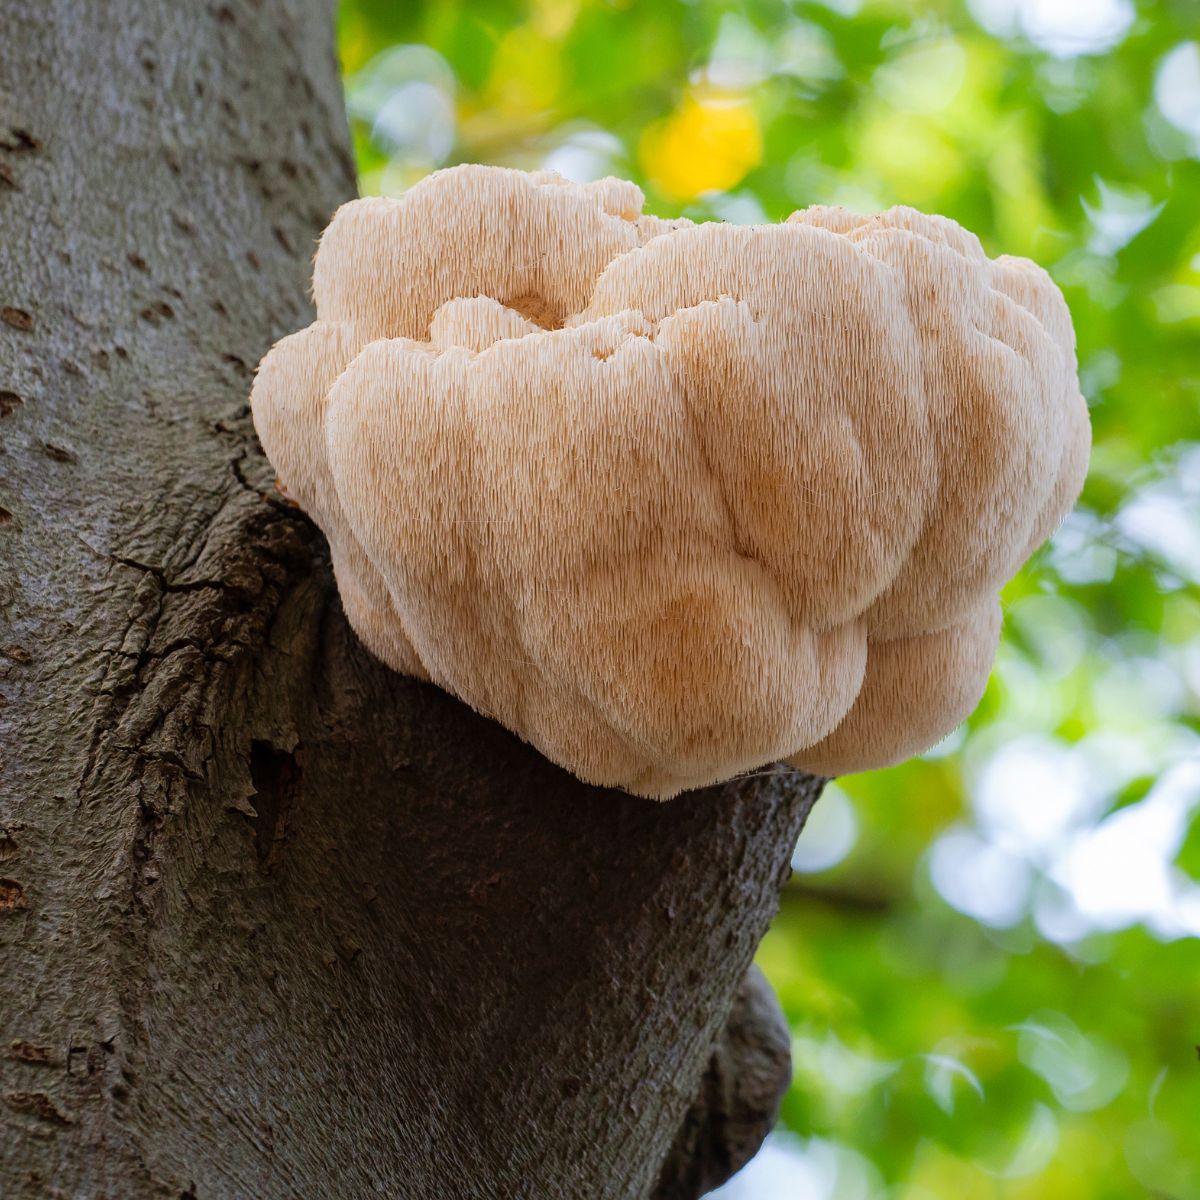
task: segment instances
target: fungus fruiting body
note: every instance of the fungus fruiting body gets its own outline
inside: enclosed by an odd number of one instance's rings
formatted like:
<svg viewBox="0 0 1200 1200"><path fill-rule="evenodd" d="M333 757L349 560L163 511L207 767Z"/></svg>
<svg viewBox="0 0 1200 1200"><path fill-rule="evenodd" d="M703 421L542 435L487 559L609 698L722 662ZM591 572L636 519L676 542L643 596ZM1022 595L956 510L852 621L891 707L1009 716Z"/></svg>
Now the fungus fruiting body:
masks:
<svg viewBox="0 0 1200 1200"><path fill-rule="evenodd" d="M815 206L768 227L693 223L642 216L640 190L614 178L580 186L551 174L465 166L432 174L399 199L368 198L342 206L322 238L313 273L317 321L277 344L262 362L251 399L256 427L285 488L326 532L346 614L368 648L398 671L431 680L498 721L584 780L660 799L782 760L824 775L894 763L935 743L970 713L982 693L1000 630L999 590L1060 521L1082 486L1090 440L1086 406L1078 388L1072 326L1063 298L1044 271L1022 258L987 259L977 239L951 221L900 207L870 218Z"/></svg>

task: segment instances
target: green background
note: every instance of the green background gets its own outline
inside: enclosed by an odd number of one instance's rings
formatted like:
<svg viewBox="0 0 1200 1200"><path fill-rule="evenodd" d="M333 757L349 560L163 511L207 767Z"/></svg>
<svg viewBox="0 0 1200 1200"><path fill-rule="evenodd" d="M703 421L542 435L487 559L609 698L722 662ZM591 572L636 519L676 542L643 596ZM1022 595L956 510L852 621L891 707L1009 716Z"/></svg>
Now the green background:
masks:
<svg viewBox="0 0 1200 1200"><path fill-rule="evenodd" d="M759 953L793 1027L795 1079L768 1150L724 1194L733 1197L859 1200L1200 1198L1200 311L1200 4L1195 0L974 0L964 3L605 2L564 0L407 3L343 0L338 28L363 191L397 193L434 168L470 160L637 180L653 213L739 221L777 220L810 203L839 203L866 212L901 203L949 215L978 234L990 254L1026 254L1051 270L1075 317L1081 380L1095 428L1091 472L1078 510L1005 592L1005 636L986 698L967 726L920 760L833 784L800 844L780 915Z"/></svg>

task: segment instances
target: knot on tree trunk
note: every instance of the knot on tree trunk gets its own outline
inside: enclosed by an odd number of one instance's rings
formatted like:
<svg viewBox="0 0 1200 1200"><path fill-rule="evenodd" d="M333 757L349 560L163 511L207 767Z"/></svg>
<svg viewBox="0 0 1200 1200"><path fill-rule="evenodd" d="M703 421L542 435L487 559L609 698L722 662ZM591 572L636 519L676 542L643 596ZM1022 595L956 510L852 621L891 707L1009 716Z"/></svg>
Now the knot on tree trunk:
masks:
<svg viewBox="0 0 1200 1200"><path fill-rule="evenodd" d="M751 966L742 981L726 1024L716 1042L698 1094L689 1109L664 1166L653 1200L695 1200L733 1176L755 1155L777 1119L780 1104L791 1080L790 1036L785 1016L769 983L757 966Z"/></svg>

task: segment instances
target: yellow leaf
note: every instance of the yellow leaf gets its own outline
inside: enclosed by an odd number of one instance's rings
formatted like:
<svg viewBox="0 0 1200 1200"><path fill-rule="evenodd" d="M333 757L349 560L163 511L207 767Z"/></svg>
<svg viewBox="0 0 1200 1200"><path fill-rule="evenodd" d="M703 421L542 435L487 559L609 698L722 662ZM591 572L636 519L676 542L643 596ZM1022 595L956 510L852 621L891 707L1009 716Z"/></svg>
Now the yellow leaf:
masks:
<svg viewBox="0 0 1200 1200"><path fill-rule="evenodd" d="M708 191L726 190L738 184L762 159L762 136L757 118L749 99L739 94L705 92L687 94L677 109L666 119L649 127L642 137L639 152L640 161L648 179L659 191L675 199L686 200Z"/></svg>

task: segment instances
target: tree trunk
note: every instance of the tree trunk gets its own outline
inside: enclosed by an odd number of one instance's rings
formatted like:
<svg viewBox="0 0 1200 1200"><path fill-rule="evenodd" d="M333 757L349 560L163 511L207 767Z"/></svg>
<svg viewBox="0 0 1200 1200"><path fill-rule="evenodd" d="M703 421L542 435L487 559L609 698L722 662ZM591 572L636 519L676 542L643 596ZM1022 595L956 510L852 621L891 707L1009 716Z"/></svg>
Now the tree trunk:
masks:
<svg viewBox="0 0 1200 1200"><path fill-rule="evenodd" d="M250 371L273 340L311 320L306 297L314 238L354 184L326 0L0 0L0 955L0 1195L83 1197L687 1197L739 1164L763 1135L787 1070L775 1012L750 992L719 1039L754 950L774 910L792 845L821 782L781 769L662 805L584 786L440 691L390 673L357 645L340 612L319 533L275 495L247 415ZM730 1086L742 1063L759 1073L752 1088Z"/></svg>

